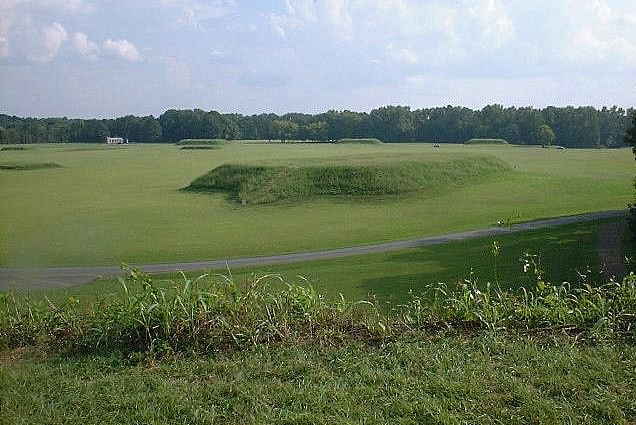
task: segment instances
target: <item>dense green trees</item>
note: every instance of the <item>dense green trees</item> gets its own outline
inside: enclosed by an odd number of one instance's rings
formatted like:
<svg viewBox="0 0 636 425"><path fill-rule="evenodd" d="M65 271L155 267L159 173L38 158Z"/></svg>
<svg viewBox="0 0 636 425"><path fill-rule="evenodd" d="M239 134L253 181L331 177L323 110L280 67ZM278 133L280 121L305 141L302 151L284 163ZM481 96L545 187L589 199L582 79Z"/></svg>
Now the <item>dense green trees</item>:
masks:
<svg viewBox="0 0 636 425"><path fill-rule="evenodd" d="M537 128L535 132L536 138L537 143L542 144L545 148L546 144L548 146L555 142L556 138L555 133L549 125L545 124L540 124Z"/></svg>
<svg viewBox="0 0 636 425"><path fill-rule="evenodd" d="M158 118L163 134L163 141L174 142L183 139L213 139L217 138L228 139L235 139L240 137L240 130L237 124L229 118L215 111L207 112L199 109L189 110L176 110L172 109L167 111Z"/></svg>
<svg viewBox="0 0 636 425"><path fill-rule="evenodd" d="M441 143L462 142L472 138L501 138L517 144L551 143L556 139L560 145L568 147L624 147L623 134L629 126L634 109L626 110L615 106L598 110L592 107L548 107L543 109L506 107L499 105L488 105L480 110L451 106L412 110L407 106L384 106L367 112L341 111L332 110L316 115L297 113L291 113L280 116L275 114L263 114L247 116L239 114L221 114L215 111L170 109L157 118L152 116L138 117L130 115L113 119L21 118L0 114L0 143L87 142L101 142L105 136L121 136L132 142L173 142L186 138L194 138L310 140L319 141L347 138L375 138L391 142L408 142L421 141Z"/></svg>

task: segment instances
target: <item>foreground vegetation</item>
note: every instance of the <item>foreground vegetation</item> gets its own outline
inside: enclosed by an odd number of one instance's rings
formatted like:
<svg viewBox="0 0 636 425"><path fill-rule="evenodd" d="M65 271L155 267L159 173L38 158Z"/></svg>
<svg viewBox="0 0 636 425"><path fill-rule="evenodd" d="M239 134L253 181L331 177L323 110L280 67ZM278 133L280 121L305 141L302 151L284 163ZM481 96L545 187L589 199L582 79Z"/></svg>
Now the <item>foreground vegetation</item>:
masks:
<svg viewBox="0 0 636 425"><path fill-rule="evenodd" d="M386 313L370 302L326 301L308 287L283 284L282 290L267 286L275 276L256 277L245 288L221 276L179 281L171 291L157 287L149 276L134 270L121 283L123 297L102 300L88 309L79 308L72 298L65 304L34 305L5 295L0 312L0 377L3 383L1 417L4 422L43 423L84 423L99 420L105 423L161 422L234 423L298 422L495 423L628 423L636 418L636 349L636 276L598 286L553 285L545 281L532 256L525 263L537 286L530 290L511 293L466 281L456 292L439 285Z"/></svg>
<svg viewBox="0 0 636 425"><path fill-rule="evenodd" d="M324 424L342 423L455 424L461 423L482 424L534 423L549 424L628 424L636 421L636 351L633 345L622 342L575 344L572 338L560 336L539 340L520 337L503 337L490 334L466 335L450 332L446 334L407 336L383 345L367 346L352 341L335 346L305 345L293 346L284 344L252 347L239 351L225 351L211 355L174 355L158 360L133 361L116 353L98 356L45 354L33 349L9 350L0 354L0 396L2 403L0 423L73 424L99 423L104 424L168 423L231 424L299 423Z"/></svg>
<svg viewBox="0 0 636 425"><path fill-rule="evenodd" d="M0 169L0 266L120 264L121 260L137 264L251 256L324 249L453 232L493 226L499 220L518 221L624 207L632 198L632 156L629 150L558 150L488 146L445 145L435 150L431 145L283 144L244 144L234 143L212 150L183 150L173 145L37 145L28 150L2 152L2 162L33 163L55 162L63 167L22 172ZM264 167L397 166L405 162L418 162L466 160L485 156L493 157L508 164L512 171L436 191L426 191L390 198L359 201L317 197L300 204L241 206L227 202L224 194L195 194L179 191L198 176L224 164L257 164Z"/></svg>
<svg viewBox="0 0 636 425"><path fill-rule="evenodd" d="M16 299L10 294L3 294L0 318L0 347L13 348L39 343L65 350L84 352L169 352L182 351L211 352L221 349L282 342L294 344L309 342L333 344L350 338L372 344L394 340L403 334L455 329L484 329L534 335L556 330L586 338L624 338L630 341L636 337L636 277L630 275L621 282L612 281L599 286L552 285L545 281L534 257L528 256L524 267L536 277L536 289L510 292L491 285L479 286L476 281L466 280L456 291L443 284L432 285L406 303L397 305L389 314L370 301L347 302L344 298L334 302L327 301L310 287L285 283L277 275L256 277L244 287L235 284L230 277L203 275L193 280L183 276L183 281L172 288L156 286L151 277L138 270L132 270L128 279L121 279L122 296L102 299L87 308L79 308L72 297L59 306L49 300L46 305ZM271 288L271 279L284 289Z"/></svg>

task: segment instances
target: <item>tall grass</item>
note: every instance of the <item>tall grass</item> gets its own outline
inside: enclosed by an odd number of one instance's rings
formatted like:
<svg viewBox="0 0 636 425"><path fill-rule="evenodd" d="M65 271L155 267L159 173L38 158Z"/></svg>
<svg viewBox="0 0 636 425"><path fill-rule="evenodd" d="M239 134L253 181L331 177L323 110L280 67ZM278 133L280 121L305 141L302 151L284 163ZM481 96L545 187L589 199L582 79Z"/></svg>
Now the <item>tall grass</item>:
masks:
<svg viewBox="0 0 636 425"><path fill-rule="evenodd" d="M263 204L284 201L296 201L318 196L349 196L358 197L392 195L397 195L429 189L441 189L475 180L482 177L496 174L509 170L509 166L500 160L488 157L425 162L408 162L395 165L360 166L345 166L333 165L296 167L286 166L222 165L192 181L186 190L201 191L226 191L232 199L244 199L251 204Z"/></svg>
<svg viewBox="0 0 636 425"><path fill-rule="evenodd" d="M128 353L207 352L276 343L312 343L332 345L355 340L370 344L384 343L410 332L419 334L450 330L461 331L484 330L542 335L557 332L580 338L604 339L613 338L636 339L636 275L630 274L621 282L611 281L597 286L587 283L575 288L567 284L554 285L543 281L540 272L534 269L538 287L513 293L488 284L482 286L471 276L457 290L449 291L445 285L432 285L423 293L413 295L411 300L388 311L372 301L349 302L342 297L336 302L329 302L307 285L286 283L277 275L254 276L243 285L235 283L230 276L204 274L193 280L184 276L169 289L156 286L151 277L138 270L132 270L126 278L120 279L121 295L94 303L90 308L80 308L78 300L71 298L61 304L20 301L6 292L0 300L0 346L5 348L40 345L81 352L123 351ZM533 266L531 257L527 265Z"/></svg>

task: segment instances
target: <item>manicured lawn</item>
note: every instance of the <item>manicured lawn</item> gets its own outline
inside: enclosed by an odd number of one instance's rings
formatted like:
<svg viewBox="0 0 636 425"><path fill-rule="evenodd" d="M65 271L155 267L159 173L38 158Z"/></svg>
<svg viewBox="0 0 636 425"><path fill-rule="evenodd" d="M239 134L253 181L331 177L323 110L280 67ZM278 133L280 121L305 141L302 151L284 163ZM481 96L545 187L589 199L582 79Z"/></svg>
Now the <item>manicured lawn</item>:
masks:
<svg viewBox="0 0 636 425"><path fill-rule="evenodd" d="M556 283L566 281L577 285L582 279L580 274L587 275L588 280L597 280L600 265L597 250L599 228L610 221L582 223L507 235L379 254L373 254L337 259L230 270L232 277L239 283L251 280L251 275L279 274L289 283L298 283L305 280L318 292L333 300L342 294L349 300L367 299L374 296L383 301L389 301L393 304L410 299L409 291L419 294L428 285L443 282L452 287L467 278L477 279L479 284L484 285L488 282L497 283L503 288L518 288L522 286L534 290L535 276L523 272L523 265L520 259L527 253L536 255L547 280ZM117 279L106 279L61 290L34 291L20 295L38 298L45 294L55 300L63 300L72 295L77 297L83 302L89 302L99 296L120 291ZM167 286L182 282L182 277L176 274L157 276L157 281ZM493 255L493 242L498 242L500 248L497 257ZM209 273L229 275L228 270L216 270ZM201 276L202 272L187 273L192 277Z"/></svg>
<svg viewBox="0 0 636 425"><path fill-rule="evenodd" d="M169 145L137 145L114 147L84 145L38 146L25 151L2 151L0 163L58 163L62 168L33 170L0 170L0 265L85 265L181 261L248 256L331 248L486 227L502 219L522 220L624 207L632 198L633 161L630 150L559 150L532 148L448 145L435 149L425 144L387 145L276 145L235 143L212 150L185 150ZM368 200L319 198L310 202L242 207L227 200L223 194L196 194L179 191L198 176L223 163L290 165L399 163L406 161L464 158L472 156L492 155L510 164L513 170L500 176L438 192L429 191L407 196Z"/></svg>

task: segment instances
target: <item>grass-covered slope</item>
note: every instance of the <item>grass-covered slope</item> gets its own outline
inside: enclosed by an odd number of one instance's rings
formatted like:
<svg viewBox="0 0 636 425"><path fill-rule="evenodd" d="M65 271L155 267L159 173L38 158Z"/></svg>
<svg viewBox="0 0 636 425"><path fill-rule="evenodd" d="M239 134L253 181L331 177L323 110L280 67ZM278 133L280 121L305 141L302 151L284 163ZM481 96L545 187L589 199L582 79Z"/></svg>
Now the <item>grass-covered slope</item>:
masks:
<svg viewBox="0 0 636 425"><path fill-rule="evenodd" d="M279 291L268 288L267 277L256 278L243 286L218 277L216 283L208 276L186 281L165 292L148 277L136 271L122 283L121 297L104 299L85 310L72 298L64 304L21 302L6 294L0 297L0 423L377 423L632 423L636 418L636 347L636 288L633 275L622 282L576 288L546 283L537 273L537 289L511 294L491 287L479 289L470 282L453 292L441 285L386 314L372 302L326 302L309 288L291 285Z"/></svg>
<svg viewBox="0 0 636 425"><path fill-rule="evenodd" d="M0 148L0 151L25 151L29 149L27 147L19 146L7 146Z"/></svg>
<svg viewBox="0 0 636 425"><path fill-rule="evenodd" d="M50 162L34 163L13 162L9 163L0 163L0 170L12 170L23 171L44 169L61 168L60 164Z"/></svg>
<svg viewBox="0 0 636 425"><path fill-rule="evenodd" d="M407 162L398 164L358 166L330 165L297 167L289 166L267 166L226 164L218 167L192 181L186 189L194 191L214 191L227 192L233 199L243 199L252 204L263 204L284 201L296 201L318 196L349 196L356 197L400 195L427 189L443 189L509 170L509 166L501 160L489 157L474 157L469 159L423 162Z"/></svg>
<svg viewBox="0 0 636 425"><path fill-rule="evenodd" d="M228 141L224 139L182 139L175 144L181 146L217 146L226 144Z"/></svg>
<svg viewBox="0 0 636 425"><path fill-rule="evenodd" d="M505 140L503 139L491 138L474 138L469 140L468 140L464 143L470 145L506 145L510 144Z"/></svg>
<svg viewBox="0 0 636 425"><path fill-rule="evenodd" d="M636 419L636 279L632 274L620 282L581 285L549 284L536 262L526 263L533 280L527 291L505 291L469 280L455 289L439 284L388 311L382 302L327 301L308 286L287 285L275 276L254 277L244 283L214 274L171 282L171 288L161 287L150 277L135 269L121 283L121 291L86 306L71 296L61 303L20 298L0 292L0 423L258 423L575 423L604 424L633 423Z"/></svg>
<svg viewBox="0 0 636 425"><path fill-rule="evenodd" d="M181 147L182 150L212 150L217 149L220 147L213 145L186 145Z"/></svg>
<svg viewBox="0 0 636 425"><path fill-rule="evenodd" d="M467 337L463 335L435 337L409 335L394 343L377 347L361 346L353 342L335 347L315 345L277 345L251 348L244 351L131 362L115 353L108 356L46 356L37 351L21 349L0 353L0 395L3 399L0 422L8 424L171 424L568 424L630 424L636 420L636 351L633 345L617 343L571 345L572 340L562 337L548 343L521 338L510 339L493 336Z"/></svg>
<svg viewBox="0 0 636 425"><path fill-rule="evenodd" d="M384 143L380 140L376 138L341 138L343 139L338 139L336 143L341 144L380 144Z"/></svg>

